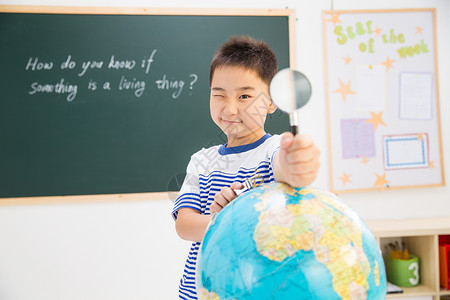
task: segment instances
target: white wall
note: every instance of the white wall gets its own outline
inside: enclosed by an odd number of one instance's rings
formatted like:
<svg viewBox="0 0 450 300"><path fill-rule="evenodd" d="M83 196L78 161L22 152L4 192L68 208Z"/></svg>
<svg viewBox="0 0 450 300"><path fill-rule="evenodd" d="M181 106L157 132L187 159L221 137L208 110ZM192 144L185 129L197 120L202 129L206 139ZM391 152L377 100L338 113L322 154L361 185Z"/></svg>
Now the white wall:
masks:
<svg viewBox="0 0 450 300"><path fill-rule="evenodd" d="M176 299L177 285L189 244L176 237L170 213L172 204L166 200L132 202L48 205L30 206L0 206L0 300L117 299ZM302 114L304 131L314 136L316 142L322 150L322 169L314 186L328 188L326 131L321 10L330 9L332 4L331 0L310 1L306 0L286 1L281 0L235 1L201 0L197 1L91 0L20 0L14 1L0 0L0 4L90 6L182 7L291 8L296 9L298 62L299 67L310 79L316 92ZM364 219L415 218L450 215L450 186L438 188L402 190L341 195L342 199L352 206ZM449 0L334 0L334 9L437 8L438 49L442 132L444 153L450 153L450 122L447 117L450 112L450 49ZM450 176L450 158L444 155L445 171Z"/></svg>

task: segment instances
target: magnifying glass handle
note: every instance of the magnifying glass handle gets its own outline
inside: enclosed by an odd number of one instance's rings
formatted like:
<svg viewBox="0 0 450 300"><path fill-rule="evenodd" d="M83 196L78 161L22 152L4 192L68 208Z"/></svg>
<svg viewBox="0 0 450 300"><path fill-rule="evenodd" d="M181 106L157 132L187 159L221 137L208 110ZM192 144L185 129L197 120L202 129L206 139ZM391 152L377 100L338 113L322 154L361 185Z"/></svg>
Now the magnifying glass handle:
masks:
<svg viewBox="0 0 450 300"><path fill-rule="evenodd" d="M298 110L295 111L290 113L289 114L290 126L290 130L291 132L294 136L299 133L299 123Z"/></svg>
<svg viewBox="0 0 450 300"><path fill-rule="evenodd" d="M295 136L298 132L298 126L292 125L291 125L290 129L291 133Z"/></svg>

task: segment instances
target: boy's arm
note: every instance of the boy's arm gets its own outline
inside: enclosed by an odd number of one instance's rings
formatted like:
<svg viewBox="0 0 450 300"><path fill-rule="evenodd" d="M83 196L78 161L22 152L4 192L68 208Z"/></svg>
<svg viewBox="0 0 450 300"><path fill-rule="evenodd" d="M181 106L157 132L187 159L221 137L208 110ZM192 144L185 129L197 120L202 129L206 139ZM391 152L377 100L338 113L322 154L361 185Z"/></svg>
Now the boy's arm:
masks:
<svg viewBox="0 0 450 300"><path fill-rule="evenodd" d="M197 210L190 208L184 208L179 209L177 219L175 225L177 233L182 239L197 242L201 242L205 234L206 229L209 222L211 218L211 215L203 215Z"/></svg>
<svg viewBox="0 0 450 300"><path fill-rule="evenodd" d="M182 239L191 241L200 242L202 241L212 215L204 215L195 209L185 207L179 209L175 226L178 234ZM210 210L211 214L220 212L222 209L237 197L234 191L236 189L240 189L244 186L239 182L235 182L229 187L223 187L214 197L214 202L211 203Z"/></svg>
<svg viewBox="0 0 450 300"><path fill-rule="evenodd" d="M299 134L294 137L291 133L284 133L280 143L280 151L275 154L273 163L274 173L274 177L276 181L286 183L294 187L304 187L309 185L316 179L320 164L319 158L320 154L320 151L314 143L312 138L307 135L301 135Z"/></svg>

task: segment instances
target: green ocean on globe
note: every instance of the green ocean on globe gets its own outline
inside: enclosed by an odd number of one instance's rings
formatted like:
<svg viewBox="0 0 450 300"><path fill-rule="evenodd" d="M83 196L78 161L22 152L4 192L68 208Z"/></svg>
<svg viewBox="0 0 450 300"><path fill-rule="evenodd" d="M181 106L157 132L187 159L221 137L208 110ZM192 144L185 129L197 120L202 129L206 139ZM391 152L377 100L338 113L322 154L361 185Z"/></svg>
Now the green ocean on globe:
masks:
<svg viewBox="0 0 450 300"><path fill-rule="evenodd" d="M240 196L223 209L211 223L201 245L197 266L197 282L199 299L341 299L386 299L386 274L381 252L375 238L360 217L334 194L311 188L293 188L287 185L278 183L270 183L258 187Z"/></svg>

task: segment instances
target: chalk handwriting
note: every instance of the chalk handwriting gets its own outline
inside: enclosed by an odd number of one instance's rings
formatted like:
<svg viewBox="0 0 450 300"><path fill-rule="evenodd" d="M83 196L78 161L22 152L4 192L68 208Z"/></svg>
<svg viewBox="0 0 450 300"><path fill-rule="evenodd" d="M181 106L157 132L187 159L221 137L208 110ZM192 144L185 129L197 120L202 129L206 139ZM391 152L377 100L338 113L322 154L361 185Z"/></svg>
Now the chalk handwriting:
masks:
<svg viewBox="0 0 450 300"><path fill-rule="evenodd" d="M88 89L91 90L96 90L97 88L97 84L99 84L91 79L88 84Z"/></svg>
<svg viewBox="0 0 450 300"><path fill-rule="evenodd" d="M86 61L82 63L82 71L77 75L80 76L80 77L84 75L89 68L92 69L96 68L97 69L101 69L103 65L103 61Z"/></svg>
<svg viewBox="0 0 450 300"><path fill-rule="evenodd" d="M61 64L61 69L74 69L76 66L76 62L71 59L71 55L68 55L67 59Z"/></svg>
<svg viewBox="0 0 450 300"><path fill-rule="evenodd" d="M68 83L69 82L64 82L65 78L61 78L60 81L54 84L41 84L37 82L33 82L31 85L31 89L28 93L32 95L36 93L50 93L63 94L67 94L66 100L69 102L73 101L77 95L78 87L77 85L73 85Z"/></svg>
<svg viewBox="0 0 450 300"><path fill-rule="evenodd" d="M119 60L115 59L114 55L112 55L109 63L108 66L109 69L115 69L117 70L122 69L126 69L131 70L135 67L136 63L136 61L134 60Z"/></svg>
<svg viewBox="0 0 450 300"><path fill-rule="evenodd" d="M164 90L175 89L175 92L173 92L172 97L174 99L178 98L182 91L184 86L184 81L180 80L170 80L166 79L166 74L164 74L163 78L156 81L154 82L157 84L157 88L160 89Z"/></svg>
<svg viewBox="0 0 450 300"><path fill-rule="evenodd" d="M151 63L154 61L153 58L157 50L155 48L148 59L145 56L144 59L142 61L141 68L142 68L146 67L145 74L148 74L150 70Z"/></svg>
<svg viewBox="0 0 450 300"><path fill-rule="evenodd" d="M134 89L135 91L134 93L136 97L141 97L145 89L145 82L143 81L139 81L134 78L131 81L126 79L123 75L120 80L119 86L119 90L125 90Z"/></svg>
<svg viewBox="0 0 450 300"><path fill-rule="evenodd" d="M158 75L150 75L155 70L153 66L157 57L157 49L153 49L140 58L121 57L116 55L106 56L106 60L92 58L84 59L67 54L59 61L50 61L47 59L42 59L37 56L30 56L24 63L25 71L30 72L51 72L51 77L44 77L32 80L25 84L29 86L27 91L29 95L46 94L63 94L68 102L74 101L82 86L87 91L92 92L100 90L113 93L116 92L131 92L136 97L142 97L145 91L150 87L149 82L154 84L157 90L165 91L169 92L172 99L178 99L183 92L185 86L189 87L187 91L188 96L192 96L194 85L197 83L198 75L194 73L184 75L182 80L171 78L166 74ZM72 72L75 78L89 76L87 81L83 81L83 84L76 83L69 83L69 81L77 80L72 77L66 77L67 72ZM60 75L55 78L53 72L57 75L58 70L63 70ZM102 72L107 71L107 77L102 77ZM101 78L95 78L94 74L98 75Z"/></svg>
<svg viewBox="0 0 450 300"><path fill-rule="evenodd" d="M33 71L38 70L51 70L53 67L53 62L45 62L39 61L38 57L33 58L31 57L30 57L27 64L25 68L25 70L29 70Z"/></svg>

